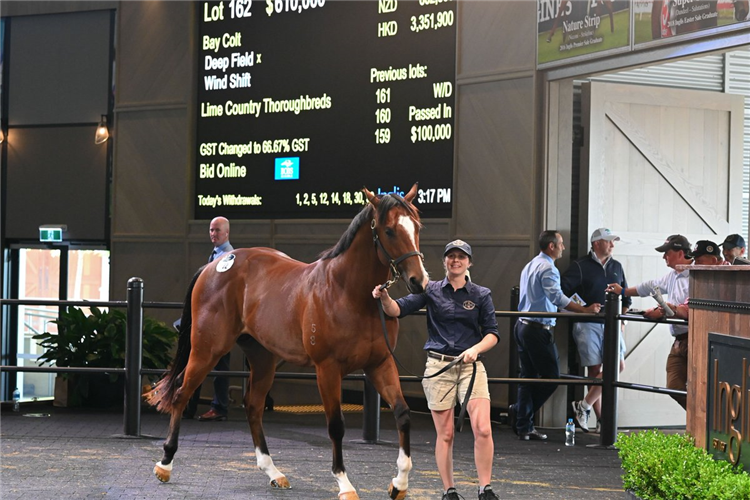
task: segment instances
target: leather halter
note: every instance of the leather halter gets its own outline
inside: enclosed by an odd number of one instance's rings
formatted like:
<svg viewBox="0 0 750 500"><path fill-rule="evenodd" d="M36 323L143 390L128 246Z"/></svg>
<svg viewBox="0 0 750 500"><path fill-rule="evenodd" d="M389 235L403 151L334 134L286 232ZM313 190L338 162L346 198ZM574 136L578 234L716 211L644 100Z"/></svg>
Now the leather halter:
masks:
<svg viewBox="0 0 750 500"><path fill-rule="evenodd" d="M388 288L400 279L400 273L397 267L399 264L408 258L415 256L419 256L424 262L424 255L418 251L414 251L408 252L395 259L392 258L384 247L376 231L376 222L374 218L371 223L371 226L374 244L378 250L382 252L389 266L391 272L392 278L386 281L383 287Z"/></svg>

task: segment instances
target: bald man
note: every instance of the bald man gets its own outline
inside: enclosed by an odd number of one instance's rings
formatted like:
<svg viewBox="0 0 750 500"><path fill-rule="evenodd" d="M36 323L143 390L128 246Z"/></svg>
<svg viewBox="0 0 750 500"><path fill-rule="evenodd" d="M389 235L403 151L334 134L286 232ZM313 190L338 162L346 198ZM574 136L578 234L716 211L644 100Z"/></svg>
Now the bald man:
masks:
<svg viewBox="0 0 750 500"><path fill-rule="evenodd" d="M213 219L210 224L209 235L214 248L208 260L210 262L225 253L232 251L233 247L229 241L230 224L227 218L219 216Z"/></svg>
<svg viewBox="0 0 750 500"><path fill-rule="evenodd" d="M229 379L225 377L214 377L214 396L209 411L199 416L198 421L222 421L227 419L229 406ZM208 259L209 263L234 249L229 241L230 225L228 218L218 216L211 221L209 229L209 236L214 247ZM191 398L183 414L183 418L191 419L195 416L200 398L201 386L199 386ZM228 371L230 367L230 352L221 357L214 369L216 371Z"/></svg>

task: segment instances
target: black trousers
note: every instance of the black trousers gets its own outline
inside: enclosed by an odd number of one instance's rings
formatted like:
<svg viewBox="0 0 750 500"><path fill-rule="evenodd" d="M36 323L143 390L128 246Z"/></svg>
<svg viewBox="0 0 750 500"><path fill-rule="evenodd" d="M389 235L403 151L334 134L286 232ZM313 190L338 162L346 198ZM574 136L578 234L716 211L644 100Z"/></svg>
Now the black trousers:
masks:
<svg viewBox="0 0 750 500"><path fill-rule="evenodd" d="M529 379L536 378L554 379L559 378L559 357L553 331L532 325L528 325L518 321L515 326L514 333L517 345L520 364L520 377ZM519 383L516 407L516 430L520 433L527 433L534 429L533 416L554 392L559 384L552 383L535 384Z"/></svg>

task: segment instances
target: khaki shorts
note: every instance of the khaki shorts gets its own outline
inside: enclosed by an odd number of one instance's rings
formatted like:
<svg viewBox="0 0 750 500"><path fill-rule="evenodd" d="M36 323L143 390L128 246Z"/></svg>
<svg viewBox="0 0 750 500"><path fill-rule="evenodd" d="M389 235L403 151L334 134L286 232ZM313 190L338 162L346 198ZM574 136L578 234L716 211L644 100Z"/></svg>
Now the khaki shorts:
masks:
<svg viewBox="0 0 750 500"><path fill-rule="evenodd" d="M440 411L454 408L457 403L462 404L467 391L473 370L471 364L460 363L435 378L421 380L428 404L429 410ZM476 376L470 399L490 399L486 370L482 362L477 360L476 365L477 369ZM425 369L424 376L428 376L438 371L451 362L428 358Z"/></svg>

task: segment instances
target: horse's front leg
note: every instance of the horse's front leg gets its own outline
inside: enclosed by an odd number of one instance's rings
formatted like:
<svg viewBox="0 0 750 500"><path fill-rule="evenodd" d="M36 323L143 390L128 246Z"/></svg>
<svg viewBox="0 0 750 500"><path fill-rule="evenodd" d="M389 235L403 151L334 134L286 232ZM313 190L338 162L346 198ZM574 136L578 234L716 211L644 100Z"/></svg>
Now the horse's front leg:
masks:
<svg viewBox="0 0 750 500"><path fill-rule="evenodd" d="M400 500L405 498L408 488L409 474L412 468L412 462L410 454L410 410L406 403L402 393L397 369L393 357L389 356L383 363L374 369L365 371L366 375L383 398L393 410L399 434L399 456L397 462L398 474L392 480L388 490L390 498Z"/></svg>
<svg viewBox="0 0 750 500"><path fill-rule="evenodd" d="M332 362L325 365L316 365L317 378L319 390L325 410L329 436L332 442L333 453L332 462L332 473L339 486L339 500L359 500L359 496L348 478L343 462L343 456L342 443L345 431L344 419L341 407L341 372L339 367Z"/></svg>

